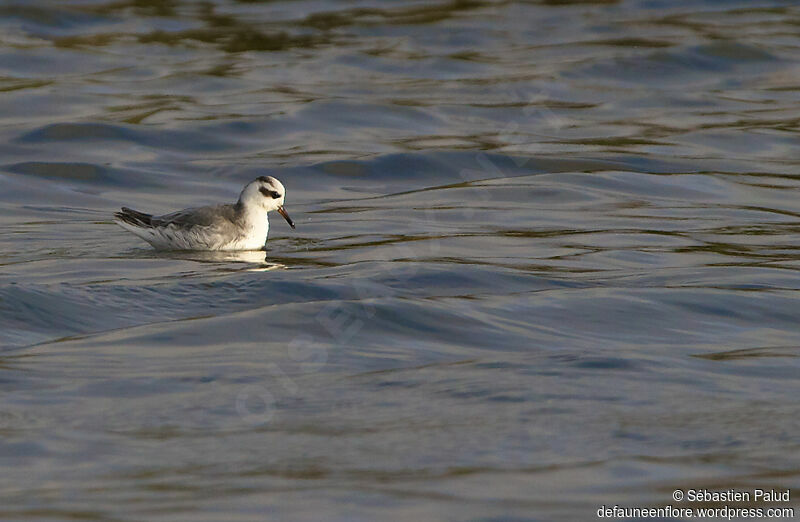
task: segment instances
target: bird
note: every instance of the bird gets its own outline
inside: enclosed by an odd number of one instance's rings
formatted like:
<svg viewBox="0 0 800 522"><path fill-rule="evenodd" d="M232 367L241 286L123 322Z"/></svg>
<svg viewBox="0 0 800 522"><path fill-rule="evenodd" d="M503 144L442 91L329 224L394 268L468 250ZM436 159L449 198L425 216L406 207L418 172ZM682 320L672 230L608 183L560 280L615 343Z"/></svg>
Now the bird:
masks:
<svg viewBox="0 0 800 522"><path fill-rule="evenodd" d="M114 214L114 221L123 228L143 239L158 250L224 251L265 250L269 229L268 212L276 210L294 230L295 225L284 207L285 189L281 182L272 176L261 176L244 186L236 203L190 208L159 216L155 216L124 207Z"/></svg>

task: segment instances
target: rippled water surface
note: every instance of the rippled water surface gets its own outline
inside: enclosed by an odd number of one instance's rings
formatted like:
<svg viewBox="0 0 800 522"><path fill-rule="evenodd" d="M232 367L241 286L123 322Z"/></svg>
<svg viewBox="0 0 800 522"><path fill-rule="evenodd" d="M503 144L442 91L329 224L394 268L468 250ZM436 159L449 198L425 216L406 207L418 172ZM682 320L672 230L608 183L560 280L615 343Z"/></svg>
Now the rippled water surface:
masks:
<svg viewBox="0 0 800 522"><path fill-rule="evenodd" d="M791 1L538 0L529 2L328 0L259 1L37 0L0 5L0 519L142 520L590 520L601 505L664 506L675 488L800 488L798 401L800 390L800 144L800 8ZM296 231L274 216L267 251L235 254L158 253L110 221L120 205L158 213L235 198L244 183L260 174L282 179Z"/></svg>

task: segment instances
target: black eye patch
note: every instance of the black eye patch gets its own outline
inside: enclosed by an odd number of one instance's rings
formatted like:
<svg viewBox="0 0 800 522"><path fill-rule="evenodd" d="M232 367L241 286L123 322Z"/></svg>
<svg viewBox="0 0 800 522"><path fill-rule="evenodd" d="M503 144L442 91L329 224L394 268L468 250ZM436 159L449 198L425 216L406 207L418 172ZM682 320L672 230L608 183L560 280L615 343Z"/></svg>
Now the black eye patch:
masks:
<svg viewBox="0 0 800 522"><path fill-rule="evenodd" d="M274 198L272 199L277 199L281 197L279 193L277 191L273 191L268 189L264 187L259 187L259 191L266 197L268 196Z"/></svg>

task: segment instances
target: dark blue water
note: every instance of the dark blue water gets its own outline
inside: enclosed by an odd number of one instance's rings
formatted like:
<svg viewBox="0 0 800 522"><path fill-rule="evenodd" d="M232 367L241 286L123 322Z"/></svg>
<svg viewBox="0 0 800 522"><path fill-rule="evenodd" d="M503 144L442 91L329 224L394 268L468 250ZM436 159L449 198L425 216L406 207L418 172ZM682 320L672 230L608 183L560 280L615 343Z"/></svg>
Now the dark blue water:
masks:
<svg viewBox="0 0 800 522"><path fill-rule="evenodd" d="M671 500L673 489L743 490L800 488L800 445L797 398L800 391L800 144L800 7L780 1L557 1L315 2L43 0L0 4L0 518L12 520L591 520L601 505L703 507ZM242 186L260 174L281 179L296 231L274 216L266 253L158 253L111 222L112 213L122 205L156 213L235 199Z"/></svg>

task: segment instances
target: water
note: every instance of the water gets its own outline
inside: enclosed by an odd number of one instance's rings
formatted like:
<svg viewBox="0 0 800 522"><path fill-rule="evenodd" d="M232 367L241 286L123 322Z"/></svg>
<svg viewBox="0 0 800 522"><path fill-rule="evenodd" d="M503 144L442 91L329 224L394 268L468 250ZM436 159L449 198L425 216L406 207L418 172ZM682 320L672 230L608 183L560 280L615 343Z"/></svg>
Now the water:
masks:
<svg viewBox="0 0 800 522"><path fill-rule="evenodd" d="M38 0L0 5L0 389L0 517L4 519L141 520L590 520L601 505L702 507L671 500L675 488L752 490L800 487L798 412L800 337L800 214L797 148L800 9L790 1L736 1L332 2ZM295 231L274 215L266 254L157 253L110 221L119 205L157 213L234 199L243 184L258 175L275 175L284 182Z"/></svg>

